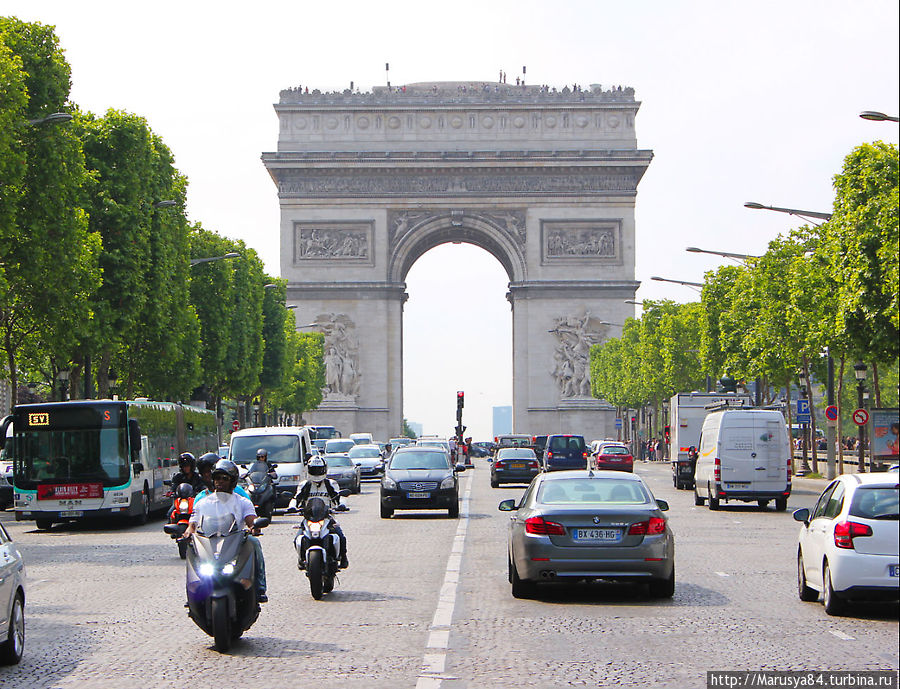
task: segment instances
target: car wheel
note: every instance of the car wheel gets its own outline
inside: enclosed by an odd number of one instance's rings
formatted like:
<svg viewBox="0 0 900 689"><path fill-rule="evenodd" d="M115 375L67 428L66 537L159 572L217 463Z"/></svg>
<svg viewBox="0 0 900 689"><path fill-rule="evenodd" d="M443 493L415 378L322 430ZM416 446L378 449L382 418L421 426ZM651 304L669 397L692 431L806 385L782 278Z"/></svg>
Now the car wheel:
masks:
<svg viewBox="0 0 900 689"><path fill-rule="evenodd" d="M380 515L382 519L388 519L393 516L394 510L391 508L381 503L380 510Z"/></svg>
<svg viewBox="0 0 900 689"><path fill-rule="evenodd" d="M826 561L824 565L823 580L824 584L823 589L823 598L825 610L828 615L835 616L843 615L846 608L846 602L837 595L833 588L829 566Z"/></svg>
<svg viewBox="0 0 900 689"><path fill-rule="evenodd" d="M452 519L459 517L459 505L457 501L448 508L448 517Z"/></svg>
<svg viewBox="0 0 900 689"><path fill-rule="evenodd" d="M511 590L513 597L520 599L525 599L532 598L536 592L536 586L535 582L520 579L514 564L510 562L511 572Z"/></svg>
<svg viewBox="0 0 900 689"><path fill-rule="evenodd" d="M694 502L695 506L704 506L704 499L698 493L695 484L694 489Z"/></svg>
<svg viewBox="0 0 900 689"><path fill-rule="evenodd" d="M719 510L720 506L720 501L718 497L714 497L714 493L708 485L708 500L709 502L708 506L711 511Z"/></svg>
<svg viewBox="0 0 900 689"><path fill-rule="evenodd" d="M9 621L7 639L0 647L0 664L7 665L14 665L20 662L24 652L25 632L24 605L21 593L17 593L14 599Z"/></svg>
<svg viewBox="0 0 900 689"><path fill-rule="evenodd" d="M669 577L665 579L653 580L648 584L649 592L651 597L656 598L669 598L673 597L675 590L675 572L674 565L672 571Z"/></svg>
<svg viewBox="0 0 900 689"><path fill-rule="evenodd" d="M798 548L798 594L800 601L809 602L817 601L819 596L818 591L809 587L807 583L802 552Z"/></svg>
<svg viewBox="0 0 900 689"><path fill-rule="evenodd" d="M680 489L680 484L676 477L673 475L672 481L673 479L673 485L676 489Z"/></svg>
<svg viewBox="0 0 900 689"><path fill-rule="evenodd" d="M490 482L490 486L493 488L499 488L499 483L495 478L491 478Z"/></svg>
<svg viewBox="0 0 900 689"><path fill-rule="evenodd" d="M761 500L757 500L757 502L759 509L764 510L767 508L769 501L767 500L759 499Z"/></svg>
<svg viewBox="0 0 900 689"><path fill-rule="evenodd" d="M787 500L786 496L781 498L775 498L775 510L779 512L784 512L787 508Z"/></svg>
<svg viewBox="0 0 900 689"><path fill-rule="evenodd" d="M357 481L355 486L352 490L352 494L357 494L361 493L361 481Z"/></svg>

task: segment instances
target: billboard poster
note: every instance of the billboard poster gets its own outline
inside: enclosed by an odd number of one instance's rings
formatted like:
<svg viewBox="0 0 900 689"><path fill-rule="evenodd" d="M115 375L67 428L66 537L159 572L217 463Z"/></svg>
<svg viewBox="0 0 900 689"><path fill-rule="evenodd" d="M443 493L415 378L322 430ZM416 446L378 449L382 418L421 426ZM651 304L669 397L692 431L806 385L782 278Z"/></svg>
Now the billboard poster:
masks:
<svg viewBox="0 0 900 689"><path fill-rule="evenodd" d="M900 409L873 409L870 416L871 432L871 451L872 457L878 457L886 459L897 459L900 455Z"/></svg>

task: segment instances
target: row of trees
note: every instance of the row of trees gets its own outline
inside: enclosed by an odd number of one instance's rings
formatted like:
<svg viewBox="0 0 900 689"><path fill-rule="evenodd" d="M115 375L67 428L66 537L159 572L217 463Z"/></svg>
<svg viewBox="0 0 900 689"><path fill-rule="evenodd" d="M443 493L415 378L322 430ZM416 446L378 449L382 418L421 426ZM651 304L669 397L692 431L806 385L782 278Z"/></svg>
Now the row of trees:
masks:
<svg viewBox="0 0 900 689"><path fill-rule="evenodd" d="M843 171L833 179L836 193L832 218L818 227L804 226L771 242L766 253L741 265L725 266L705 274L700 301L686 304L646 301L641 319L627 319L621 337L592 347L591 356L592 394L624 408L654 407L676 392L702 388L707 374L714 379L727 373L747 389L753 380L760 382L765 404L785 394L789 403L792 385L801 370L809 387L810 377L826 382L825 347L837 362L836 390L843 407L855 407L855 386L842 389L844 380L854 380L851 364L865 361L872 374L876 406L897 406L897 374L900 349L898 314L900 239L898 232L898 147L880 142L859 146L846 157Z"/></svg>
<svg viewBox="0 0 900 689"><path fill-rule="evenodd" d="M210 400L259 398L295 415L319 405L324 381L321 334L297 334L291 312L285 308L285 282L267 275L255 250L191 223L184 214L187 180L176 168L173 154L142 117L114 109L99 117L69 102L70 70L52 27L0 16L0 350L14 392L23 376L29 384L45 385L54 399L62 393L55 382L67 373L72 396L108 396L108 382L116 371L121 394L175 400L204 395ZM191 259L219 256L237 252L240 258L192 264ZM70 121L44 119L54 113L69 113Z"/></svg>

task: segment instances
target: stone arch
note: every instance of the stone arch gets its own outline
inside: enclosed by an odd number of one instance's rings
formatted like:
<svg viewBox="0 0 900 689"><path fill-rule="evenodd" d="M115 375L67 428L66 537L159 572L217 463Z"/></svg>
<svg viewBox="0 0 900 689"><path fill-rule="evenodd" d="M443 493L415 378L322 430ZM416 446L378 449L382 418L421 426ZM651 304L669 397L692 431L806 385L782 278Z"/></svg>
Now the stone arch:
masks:
<svg viewBox="0 0 900 689"><path fill-rule="evenodd" d="M397 230L399 222L402 232L391 232L389 267L389 280L394 283L403 283L413 264L426 252L444 243L461 242L472 244L485 250L496 258L504 268L511 282L525 281L527 274L524 243L524 212L512 213L481 213L451 211L431 214L418 212L410 213L408 217L399 212L392 216L391 230Z"/></svg>

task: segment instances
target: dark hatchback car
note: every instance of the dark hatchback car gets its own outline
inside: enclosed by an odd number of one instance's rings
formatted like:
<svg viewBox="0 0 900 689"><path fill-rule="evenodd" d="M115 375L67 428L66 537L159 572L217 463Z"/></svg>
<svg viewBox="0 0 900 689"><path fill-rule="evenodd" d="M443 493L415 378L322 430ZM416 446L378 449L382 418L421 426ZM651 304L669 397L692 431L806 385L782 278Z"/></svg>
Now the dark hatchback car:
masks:
<svg viewBox="0 0 900 689"><path fill-rule="evenodd" d="M540 473L540 466L534 451L529 448L502 448L497 451L496 456L491 466L490 486L495 488L504 483L530 483L534 477Z"/></svg>
<svg viewBox="0 0 900 689"><path fill-rule="evenodd" d="M441 448L422 446L411 446L397 449L393 454L382 478L380 496L380 512L382 518L390 518L396 510L418 510L447 509L450 518L459 517L459 495L457 473L465 470L465 464L453 464L449 454Z"/></svg>
<svg viewBox="0 0 900 689"><path fill-rule="evenodd" d="M543 467L545 471L588 469L588 451L583 436L567 434L548 435L545 451L543 457Z"/></svg>

